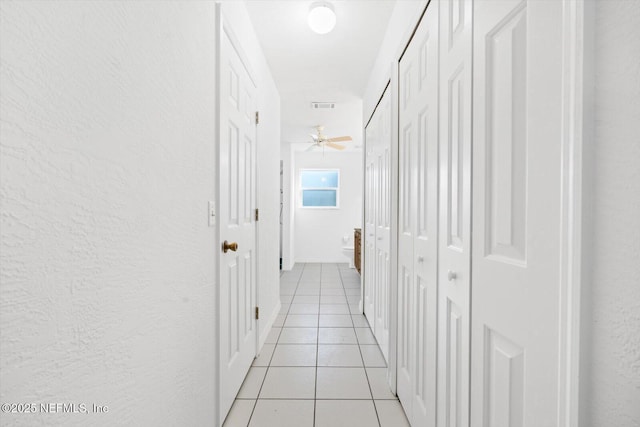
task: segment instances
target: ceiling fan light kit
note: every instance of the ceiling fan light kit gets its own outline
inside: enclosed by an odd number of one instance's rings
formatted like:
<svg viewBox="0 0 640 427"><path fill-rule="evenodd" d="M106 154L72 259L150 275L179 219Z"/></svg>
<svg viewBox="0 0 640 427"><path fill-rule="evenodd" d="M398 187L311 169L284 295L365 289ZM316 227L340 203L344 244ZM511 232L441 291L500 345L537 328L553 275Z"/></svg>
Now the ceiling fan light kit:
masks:
<svg viewBox="0 0 640 427"><path fill-rule="evenodd" d="M347 142L352 141L352 136L344 136L329 138L323 134L324 126L319 125L315 127L317 134L309 134L313 140L313 144L305 151L311 151L317 147L323 148L328 147L338 150L343 150L347 147L340 144L336 144L336 142Z"/></svg>
<svg viewBox="0 0 640 427"><path fill-rule="evenodd" d="M311 4L308 16L308 24L313 31L319 34L326 34L333 30L336 24L336 16L332 4L322 1L320 2L315 2Z"/></svg>

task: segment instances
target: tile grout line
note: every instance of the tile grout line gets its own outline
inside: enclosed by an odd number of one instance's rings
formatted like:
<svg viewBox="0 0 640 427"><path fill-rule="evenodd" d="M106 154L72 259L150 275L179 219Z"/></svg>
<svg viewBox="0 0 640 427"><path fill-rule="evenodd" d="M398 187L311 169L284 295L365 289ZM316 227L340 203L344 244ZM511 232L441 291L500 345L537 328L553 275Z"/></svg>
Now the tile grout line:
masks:
<svg viewBox="0 0 640 427"><path fill-rule="evenodd" d="M280 400L287 401L291 400L306 401L310 401L315 399L308 398L288 397L269 397L267 398L260 398L261 401L268 400L276 401ZM371 398L319 398L318 401L337 401L350 400L367 401L371 401ZM398 401L398 399L393 398L381 398L374 400L391 401ZM240 398L239 400L243 401L250 400L256 400L249 398Z"/></svg>
<svg viewBox="0 0 640 427"><path fill-rule="evenodd" d="M285 317L282 328L281 328L275 343L274 350L269 360L269 363L266 370L256 397L249 419L247 423L247 427L249 427L259 400L262 389L270 368L274 356L277 349L279 340L282 333L282 329L284 329L284 325L288 316L288 312L290 311L291 304L289 304L289 308ZM300 283L300 280L304 271L304 266L297 281L296 285L296 289L294 292L294 296L297 291L297 289Z"/></svg>
<svg viewBox="0 0 640 427"><path fill-rule="evenodd" d="M367 383L371 397L371 401L374 407L374 409L378 423L378 426L381 427L380 416L379 416L377 408L373 394L366 366L360 345L360 340L356 334L356 339L358 343L358 350L360 354L362 362L364 373L367 380ZM339 270L340 278L344 290L344 283L342 274ZM353 321L353 317L351 317L352 324L355 332L355 322ZM346 297L346 291L345 294ZM362 300L362 294L361 297ZM351 308L350 309L351 312Z"/></svg>
<svg viewBox="0 0 640 427"><path fill-rule="evenodd" d="M365 367L361 365L348 365L344 366L328 365L319 365L315 366L311 365L273 365L272 368L312 368L316 367L320 368L343 369L365 368L374 369L385 369L385 367L377 366L372 367L370 366ZM250 398L238 398L246 400ZM323 399L322 397L318 399ZM311 398L306 398L309 399Z"/></svg>
<svg viewBox="0 0 640 427"><path fill-rule="evenodd" d="M314 393L314 399L313 422L313 427L315 427L316 421L317 402L318 376L318 369L319 347L319 327L320 313L322 294L322 263L320 266L320 275L319 280L320 284L319 288L318 305L318 314L316 332L316 353L315 370Z"/></svg>
<svg viewBox="0 0 640 427"><path fill-rule="evenodd" d="M260 387L247 423L249 425L253 419L259 400L272 401L285 401L289 400L306 401L311 399L294 397L282 398L261 397L261 393L268 374L272 367L285 368L315 367L311 365L297 365L275 366L273 364L276 349L290 345L315 345L311 343L290 342L286 343L279 343L288 318L293 314L315 315L312 313L292 313L292 305L301 290L301 286L308 283L313 285L316 281L305 280L304 274L307 270L312 277L316 277L319 282L318 297L318 311L316 315L317 322L315 328L316 333L315 376L313 406L313 426L316 427L316 417L318 413L317 401L342 401L346 400L361 401L372 401L378 424L381 427L381 422L367 369L362 350L362 345L369 345L365 337L364 342L356 333L358 328L367 329L372 333L370 325L362 326L360 318L358 327L353 316L361 312L355 314L349 301L351 295L347 295L345 284L345 275L349 270L344 271L335 263L319 263L319 270L309 268L308 263L304 263L298 276L289 307L284 315L284 320L274 344L274 350L269 359ZM350 319L351 326L325 326L331 329L351 329L355 336L355 344L341 342L335 343L329 342L325 345L357 345L362 365L370 394L369 398L355 398L343 399L328 397L318 399L318 389L319 361L319 338L321 325L319 321L322 315L322 299L324 292L328 292L330 296L337 296L338 288L346 302L347 306L346 311ZM326 366L330 368L343 368L352 369L360 366ZM313 327L293 326L287 328L306 328L310 329ZM329 270L329 266L335 267L337 275L333 278L334 268ZM352 280L349 276L349 289L352 289ZM381 400L397 401L397 398L393 399L382 398ZM328 273L331 277L324 278L324 273ZM340 281L338 287L332 288L337 284L336 279ZM330 287L324 288L325 280ZM330 316L337 313L324 313ZM373 342L379 349L379 343ZM236 398L236 400L250 400Z"/></svg>

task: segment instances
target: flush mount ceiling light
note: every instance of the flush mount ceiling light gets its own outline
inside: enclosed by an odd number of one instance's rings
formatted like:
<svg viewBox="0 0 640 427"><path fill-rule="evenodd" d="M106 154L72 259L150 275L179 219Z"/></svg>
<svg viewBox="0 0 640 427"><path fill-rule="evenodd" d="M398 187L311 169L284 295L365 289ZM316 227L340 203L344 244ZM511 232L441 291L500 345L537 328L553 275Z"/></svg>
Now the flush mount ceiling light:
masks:
<svg viewBox="0 0 640 427"><path fill-rule="evenodd" d="M331 4L326 2L316 2L311 5L308 17L308 24L313 31L319 34L326 34L334 29L336 22L336 16Z"/></svg>

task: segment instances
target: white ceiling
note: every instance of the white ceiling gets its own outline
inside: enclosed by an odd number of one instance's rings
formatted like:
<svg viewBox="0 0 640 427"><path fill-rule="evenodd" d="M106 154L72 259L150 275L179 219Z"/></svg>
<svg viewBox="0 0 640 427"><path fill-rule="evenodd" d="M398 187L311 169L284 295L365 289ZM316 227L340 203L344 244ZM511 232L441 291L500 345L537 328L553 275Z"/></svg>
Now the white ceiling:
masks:
<svg viewBox="0 0 640 427"><path fill-rule="evenodd" d="M337 24L333 31L324 35L315 34L307 25L307 15L313 0L246 0L247 8L281 96L282 136L283 143L302 142L310 140L308 134L313 132L312 127L318 124L325 125L325 134L329 136L351 135L354 139L353 145L360 145L362 141L362 97L396 0L341 0L331 1L337 16ZM309 104L313 101L328 101L338 103L334 110L313 110Z"/></svg>

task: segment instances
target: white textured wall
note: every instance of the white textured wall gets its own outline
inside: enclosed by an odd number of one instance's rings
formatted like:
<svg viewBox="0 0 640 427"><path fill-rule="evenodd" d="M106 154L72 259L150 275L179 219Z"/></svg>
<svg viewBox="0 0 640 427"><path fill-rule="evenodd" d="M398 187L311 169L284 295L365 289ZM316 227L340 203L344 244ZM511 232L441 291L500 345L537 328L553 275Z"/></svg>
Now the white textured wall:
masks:
<svg viewBox="0 0 640 427"><path fill-rule="evenodd" d="M281 146L281 159L283 162L283 196L282 229L282 251L283 261L282 270L291 270L295 263L295 234L294 230L295 212L295 207L294 174L293 166L294 160L294 152L291 144L283 143Z"/></svg>
<svg viewBox="0 0 640 427"><path fill-rule="evenodd" d="M349 260L342 252L342 246L353 246L353 230L362 226L362 151L344 152L334 152L328 148L324 155L320 152L296 152L295 157L294 169L295 201L295 223L294 227L295 241L295 256L296 262L338 262L345 263ZM340 169L340 194L339 209L306 209L300 207L300 170L306 168L325 169ZM346 235L350 236L349 243L344 243L342 239Z"/></svg>
<svg viewBox="0 0 640 427"><path fill-rule="evenodd" d="M583 321L583 348L581 420L580 427L640 427L640 1L611 1L596 1L595 6L594 57L595 63L594 122L595 144L587 148L587 156L592 162L586 171L587 211L585 278L585 303Z"/></svg>
<svg viewBox="0 0 640 427"><path fill-rule="evenodd" d="M263 83L261 91L261 97L259 101L260 119L261 123L258 127L258 157L259 161L258 178L258 205L260 212L260 216L258 224L259 255L258 264L258 279L259 283L258 302L262 314L259 322L260 344L264 343L280 308L279 278L280 188L280 108L279 95L275 85L271 80L270 84Z"/></svg>
<svg viewBox="0 0 640 427"><path fill-rule="evenodd" d="M85 415L59 414L0 415L2 426L205 426L217 419L215 412L215 272L212 260L216 255L213 228L207 228L207 200L214 198L215 36L214 2L2 1L0 29L1 68L0 189L1 202L0 331L1 335L0 402L108 404L110 413Z"/></svg>
<svg viewBox="0 0 640 427"><path fill-rule="evenodd" d="M397 63L404 48L407 44L414 30L427 3L427 0L396 0L383 41L379 48L379 52L374 65L370 72L363 100L363 119L365 123L369 120L391 76L391 68Z"/></svg>

